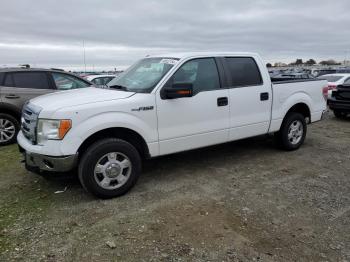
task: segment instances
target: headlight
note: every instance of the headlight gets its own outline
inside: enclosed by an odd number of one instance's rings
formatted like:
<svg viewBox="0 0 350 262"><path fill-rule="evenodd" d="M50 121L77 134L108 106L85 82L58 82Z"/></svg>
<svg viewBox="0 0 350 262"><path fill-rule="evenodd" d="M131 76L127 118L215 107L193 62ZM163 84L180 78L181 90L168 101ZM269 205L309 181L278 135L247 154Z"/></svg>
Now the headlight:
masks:
<svg viewBox="0 0 350 262"><path fill-rule="evenodd" d="M37 132L37 143L40 144L48 140L62 140L67 133L70 129L72 125L71 120L57 120L43 119L39 119L38 123Z"/></svg>

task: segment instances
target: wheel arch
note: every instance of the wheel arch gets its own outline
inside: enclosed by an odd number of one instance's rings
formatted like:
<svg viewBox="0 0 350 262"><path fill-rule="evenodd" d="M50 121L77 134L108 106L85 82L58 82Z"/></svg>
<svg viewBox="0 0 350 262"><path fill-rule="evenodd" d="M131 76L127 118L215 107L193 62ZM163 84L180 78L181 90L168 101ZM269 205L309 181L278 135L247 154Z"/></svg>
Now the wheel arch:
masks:
<svg viewBox="0 0 350 262"><path fill-rule="evenodd" d="M1 103L0 106L0 113L8 114L14 117L19 121L20 121L21 117L21 112L19 109L14 106L9 104L5 104Z"/></svg>
<svg viewBox="0 0 350 262"><path fill-rule="evenodd" d="M286 118L289 114L293 112L302 114L307 120L308 118L307 122L308 124L311 120L311 111L309 107L306 103L300 102L291 107L287 112L284 117L285 120Z"/></svg>
<svg viewBox="0 0 350 262"><path fill-rule="evenodd" d="M91 135L85 139L78 149L78 154L81 156L87 149L91 145L98 140L109 137L123 139L131 144L137 149L140 154L142 158L149 158L150 154L149 149L145 140L139 133L131 129L123 127L115 127L111 128L107 128L96 132Z"/></svg>

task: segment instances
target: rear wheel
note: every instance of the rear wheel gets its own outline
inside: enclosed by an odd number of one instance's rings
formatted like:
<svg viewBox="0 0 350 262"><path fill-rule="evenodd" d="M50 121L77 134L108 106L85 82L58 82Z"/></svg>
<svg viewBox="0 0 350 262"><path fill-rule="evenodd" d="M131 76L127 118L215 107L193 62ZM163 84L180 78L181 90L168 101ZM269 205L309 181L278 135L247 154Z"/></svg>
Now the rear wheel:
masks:
<svg viewBox="0 0 350 262"><path fill-rule="evenodd" d="M275 134L276 141L282 148L289 151L298 149L303 143L305 139L307 128L305 118L302 114L294 112L287 115L282 124L280 131Z"/></svg>
<svg viewBox="0 0 350 262"><path fill-rule="evenodd" d="M141 159L139 154L135 147L124 140L112 138L108 138L96 142L87 149L82 158L79 165L79 179L84 189L98 197L103 198L111 198L123 195L129 191L135 184L141 171Z"/></svg>
<svg viewBox="0 0 350 262"><path fill-rule="evenodd" d="M0 114L0 146L11 144L15 142L16 142L16 137L20 126L18 121L12 116L8 114Z"/></svg>

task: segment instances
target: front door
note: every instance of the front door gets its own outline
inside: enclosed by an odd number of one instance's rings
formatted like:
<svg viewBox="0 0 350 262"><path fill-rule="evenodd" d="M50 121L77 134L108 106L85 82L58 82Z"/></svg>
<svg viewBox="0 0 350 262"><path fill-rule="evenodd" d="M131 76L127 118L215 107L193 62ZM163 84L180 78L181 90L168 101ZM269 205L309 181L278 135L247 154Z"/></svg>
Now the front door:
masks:
<svg viewBox="0 0 350 262"><path fill-rule="evenodd" d="M229 118L230 118L228 99L229 93L228 89L222 89L217 65L215 58L199 58L185 62L174 74L167 82L163 88L170 88L175 84L185 83L193 85L193 96L175 99L162 99L160 95L161 91L157 93L157 107L159 140L160 154L167 154L210 145L221 143L228 141Z"/></svg>

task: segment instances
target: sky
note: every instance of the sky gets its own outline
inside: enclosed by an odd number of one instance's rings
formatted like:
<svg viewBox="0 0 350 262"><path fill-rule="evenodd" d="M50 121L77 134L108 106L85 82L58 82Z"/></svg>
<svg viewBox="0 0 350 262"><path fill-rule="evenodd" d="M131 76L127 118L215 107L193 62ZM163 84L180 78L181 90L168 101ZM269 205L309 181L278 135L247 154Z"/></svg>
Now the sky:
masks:
<svg viewBox="0 0 350 262"><path fill-rule="evenodd" d="M254 1L220 0L160 0L156 1L132 0L68 0L2 0L0 12L0 66L16 66L20 64L30 64L37 67L56 67L68 70L84 70L84 50L87 70L96 70L123 69L146 55L188 51L236 51L257 52L268 62L293 62L296 58L321 60L333 58L340 61L350 58L350 0L292 0L258 0Z"/></svg>

